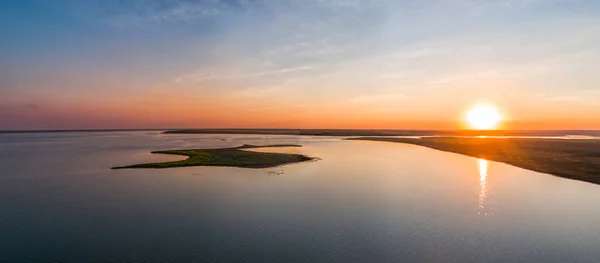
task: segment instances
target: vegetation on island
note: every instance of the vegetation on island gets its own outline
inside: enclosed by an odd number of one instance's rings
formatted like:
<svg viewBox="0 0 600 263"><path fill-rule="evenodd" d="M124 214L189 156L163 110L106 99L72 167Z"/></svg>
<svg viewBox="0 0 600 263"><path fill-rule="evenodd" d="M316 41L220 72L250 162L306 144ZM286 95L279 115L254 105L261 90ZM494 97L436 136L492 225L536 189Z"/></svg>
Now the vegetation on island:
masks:
<svg viewBox="0 0 600 263"><path fill-rule="evenodd" d="M437 137L427 137L418 139L404 138L362 137L358 138L352 138L348 140L360 140L394 142L412 144L465 155L508 164L534 171L551 174L556 176L600 184L600 140L590 139L554 139L520 138Z"/></svg>
<svg viewBox="0 0 600 263"><path fill-rule="evenodd" d="M250 149L270 147L302 147L299 145L279 144L281 145L268 145L264 146L246 145L230 148L208 149L189 149L177 150L155 151L151 153L189 156L185 160L165 162L138 164L111 168L114 169L141 168L156 168L154 169L166 168L196 166L220 166L250 168L267 168L287 164L309 161L315 158L299 154L258 152L252 151L247 151Z"/></svg>

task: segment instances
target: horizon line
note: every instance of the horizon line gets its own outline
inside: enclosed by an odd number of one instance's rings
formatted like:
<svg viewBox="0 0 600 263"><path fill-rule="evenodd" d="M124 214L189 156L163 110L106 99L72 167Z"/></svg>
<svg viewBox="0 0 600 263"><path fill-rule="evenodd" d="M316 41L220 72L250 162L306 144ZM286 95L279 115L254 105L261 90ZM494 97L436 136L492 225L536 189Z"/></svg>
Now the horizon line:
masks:
<svg viewBox="0 0 600 263"><path fill-rule="evenodd" d="M497 131L512 132L541 131L600 131L600 129L492 129L488 130L466 129L405 129L383 128L117 128L113 129L109 128L105 129L101 128L102 129L16 129L0 130L0 133L40 133L63 132L116 132L123 131L121 132L134 131L162 131L191 130L207 130L205 131L214 130L327 130L350 131L354 130L375 131L455 131L477 131L486 132Z"/></svg>

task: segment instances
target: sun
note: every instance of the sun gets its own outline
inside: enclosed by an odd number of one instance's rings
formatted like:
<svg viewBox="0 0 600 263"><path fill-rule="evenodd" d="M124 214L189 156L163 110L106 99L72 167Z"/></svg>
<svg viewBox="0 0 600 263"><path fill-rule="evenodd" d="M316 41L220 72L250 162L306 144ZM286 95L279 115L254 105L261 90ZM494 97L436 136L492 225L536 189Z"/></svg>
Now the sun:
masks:
<svg viewBox="0 0 600 263"><path fill-rule="evenodd" d="M466 117L469 124L473 129L482 130L487 130L496 128L497 124L502 120L502 117L498 110L492 105L480 105L472 108L468 111Z"/></svg>

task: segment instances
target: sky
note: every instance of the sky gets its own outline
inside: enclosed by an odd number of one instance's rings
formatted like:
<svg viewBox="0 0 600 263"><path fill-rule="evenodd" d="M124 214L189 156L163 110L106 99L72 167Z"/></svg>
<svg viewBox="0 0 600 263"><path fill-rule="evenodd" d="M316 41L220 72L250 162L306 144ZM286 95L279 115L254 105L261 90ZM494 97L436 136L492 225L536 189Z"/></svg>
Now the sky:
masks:
<svg viewBox="0 0 600 263"><path fill-rule="evenodd" d="M465 112L475 104L494 104L503 115L502 129L600 129L600 1L560 0L406 0L66 0L2 0L0 7L0 130L31 129L194 128L359 128L388 129L464 129Z"/></svg>

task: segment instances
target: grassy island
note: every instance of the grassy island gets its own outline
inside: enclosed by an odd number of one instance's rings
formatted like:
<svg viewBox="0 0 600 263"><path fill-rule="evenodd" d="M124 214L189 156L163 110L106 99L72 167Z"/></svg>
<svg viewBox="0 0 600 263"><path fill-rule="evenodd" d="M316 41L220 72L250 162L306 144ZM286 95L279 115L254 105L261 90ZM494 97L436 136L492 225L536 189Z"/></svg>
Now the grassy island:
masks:
<svg viewBox="0 0 600 263"><path fill-rule="evenodd" d="M414 144L439 150L451 152L508 164L534 171L551 174L556 176L600 184L600 140L578 140L556 139L514 138L476 138L454 137L430 137L418 139L402 138L362 137L358 138L352 138L348 140L363 140L392 142Z"/></svg>
<svg viewBox="0 0 600 263"><path fill-rule="evenodd" d="M282 145L269 145L265 146L245 145L231 148L209 149L192 149L176 150L156 151L151 153L188 156L186 160L154 163L139 164L112 168L113 169L142 168L166 168L196 166L220 166L250 168L264 168L273 167L285 164L295 163L313 160L314 158L299 154L277 153L273 153L246 151L248 149L271 147L302 147L299 145L291 145L286 144Z"/></svg>

